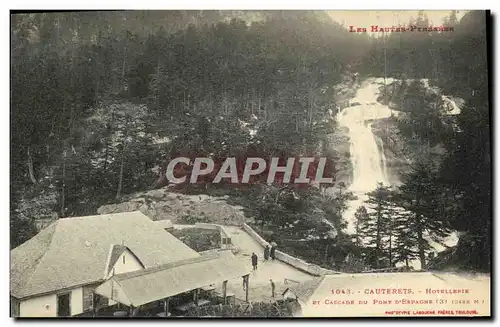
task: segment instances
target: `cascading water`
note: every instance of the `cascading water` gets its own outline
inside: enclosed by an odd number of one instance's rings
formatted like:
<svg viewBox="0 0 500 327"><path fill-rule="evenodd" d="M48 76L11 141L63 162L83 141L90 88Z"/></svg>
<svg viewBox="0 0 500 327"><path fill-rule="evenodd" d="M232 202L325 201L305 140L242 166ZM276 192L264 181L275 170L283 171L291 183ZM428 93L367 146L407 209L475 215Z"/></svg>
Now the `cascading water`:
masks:
<svg viewBox="0 0 500 327"><path fill-rule="evenodd" d="M377 98L381 84L383 84L383 79L369 79L362 84L355 97L351 102L359 104L346 108L338 113L337 119L340 126L348 128L348 133L350 140L350 153L353 170L353 179L349 189L358 198L349 202L347 211L344 213L344 217L348 223L347 232L351 234L355 233L354 222L354 214L357 208L363 204L369 197L365 194L374 190L379 182L389 186L389 180L387 173L386 161L382 146L379 147L376 137L371 128L373 120L387 118L391 116L391 109L387 106L381 104L377 102Z"/></svg>
<svg viewBox="0 0 500 327"><path fill-rule="evenodd" d="M350 141L350 153L353 172L353 180L348 189L358 198L348 202L348 208L343 215L348 224L346 232L350 234L355 234L354 215L358 207L364 204L368 198L367 193L376 189L378 182L390 187L387 170L386 161L383 148L383 144L372 131L372 120L388 118L392 115L397 116L397 112L392 112L390 108L377 102L380 87L385 83L383 78L376 79L372 78L365 81L358 90L355 98L350 101L356 105L346 108L337 114L337 120L339 125L347 128ZM457 244L458 239L456 233L452 233L440 244L429 240L430 245L437 251L444 250L443 244L449 247ZM444 100L449 103L455 113L459 112L459 106L448 98L443 96ZM416 269L420 269L420 263L417 259L410 263ZM392 83L392 79L386 83Z"/></svg>

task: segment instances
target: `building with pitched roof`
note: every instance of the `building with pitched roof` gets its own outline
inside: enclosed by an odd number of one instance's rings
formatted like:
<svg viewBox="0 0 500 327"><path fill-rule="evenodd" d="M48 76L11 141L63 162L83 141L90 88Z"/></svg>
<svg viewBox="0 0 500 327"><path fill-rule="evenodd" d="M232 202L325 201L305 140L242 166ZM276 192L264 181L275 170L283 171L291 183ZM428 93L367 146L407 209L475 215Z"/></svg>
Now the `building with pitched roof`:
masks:
<svg viewBox="0 0 500 327"><path fill-rule="evenodd" d="M147 279L147 286L157 292L146 299L158 300L173 295L178 291L184 291L187 287L178 287L179 282L174 279L185 280L183 274L171 272L179 269L189 271L188 267L206 262L202 269L207 269L209 260L202 256L169 233L138 211L134 212L83 217L67 218L57 220L34 237L11 251L10 288L12 315L23 317L52 317L77 315L94 307L96 288L110 280L119 280L128 285L127 292L132 288L130 281L140 283L141 279ZM243 276L246 269L239 266L234 258L225 257L221 259L212 258L213 271L205 275L203 281L210 285L221 278ZM122 302L111 299L110 304ZM228 269L234 273L222 273ZM199 285L191 284L193 290ZM158 278L168 278L163 281Z"/></svg>
<svg viewBox="0 0 500 327"><path fill-rule="evenodd" d="M176 295L185 293L211 285L222 283L230 279L248 274L249 270L247 266L234 259L234 255L229 251L209 253L201 256L142 270L138 270L114 275L96 289L96 293L128 306L136 308L155 301L168 299Z"/></svg>

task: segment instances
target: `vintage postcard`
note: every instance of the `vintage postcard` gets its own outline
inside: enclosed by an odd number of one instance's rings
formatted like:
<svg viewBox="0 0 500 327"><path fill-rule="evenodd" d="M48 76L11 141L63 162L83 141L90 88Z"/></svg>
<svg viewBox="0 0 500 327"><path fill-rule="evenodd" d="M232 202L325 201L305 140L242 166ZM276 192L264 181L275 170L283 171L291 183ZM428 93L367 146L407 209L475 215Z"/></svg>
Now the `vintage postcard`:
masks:
<svg viewBox="0 0 500 327"><path fill-rule="evenodd" d="M139 10L133 11L11 12L10 205L10 317L143 318L170 319L252 317L387 317L491 317L492 207L490 92L490 20L488 11L334 11Z"/></svg>

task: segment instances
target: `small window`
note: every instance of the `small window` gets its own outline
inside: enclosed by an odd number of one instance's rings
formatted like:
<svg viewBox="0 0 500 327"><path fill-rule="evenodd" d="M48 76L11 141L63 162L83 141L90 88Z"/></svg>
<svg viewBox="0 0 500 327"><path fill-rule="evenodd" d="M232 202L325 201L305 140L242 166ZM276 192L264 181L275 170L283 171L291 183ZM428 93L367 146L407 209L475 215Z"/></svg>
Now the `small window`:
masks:
<svg viewBox="0 0 500 327"><path fill-rule="evenodd" d="M123 264L125 264L125 255L123 255Z"/></svg>
<svg viewBox="0 0 500 327"><path fill-rule="evenodd" d="M60 317L66 317L71 316L71 294L69 293L65 293L63 294L58 294L56 298L57 298L56 307L57 316ZM50 307L46 309L50 309Z"/></svg>

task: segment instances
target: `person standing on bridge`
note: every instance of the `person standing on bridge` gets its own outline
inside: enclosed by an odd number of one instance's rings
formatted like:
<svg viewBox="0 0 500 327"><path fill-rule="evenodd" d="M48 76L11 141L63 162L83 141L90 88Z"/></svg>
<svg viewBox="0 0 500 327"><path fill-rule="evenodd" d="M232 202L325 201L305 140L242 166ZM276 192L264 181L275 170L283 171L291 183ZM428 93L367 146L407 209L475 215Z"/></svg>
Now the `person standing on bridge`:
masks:
<svg viewBox="0 0 500 327"><path fill-rule="evenodd" d="M256 269L257 271L258 259L258 258L256 254L254 253L252 253L251 259L254 272Z"/></svg>
<svg viewBox="0 0 500 327"><path fill-rule="evenodd" d="M264 259L267 261L269 258L270 254L270 250L269 245L266 245L266 246L264 250Z"/></svg>
<svg viewBox="0 0 500 327"><path fill-rule="evenodd" d="M277 243L272 243L272 245L270 251L270 256L273 261L275 258L276 244Z"/></svg>
<svg viewBox="0 0 500 327"><path fill-rule="evenodd" d="M272 298L276 297L275 296L275 284L271 278L270 280L271 288Z"/></svg>

